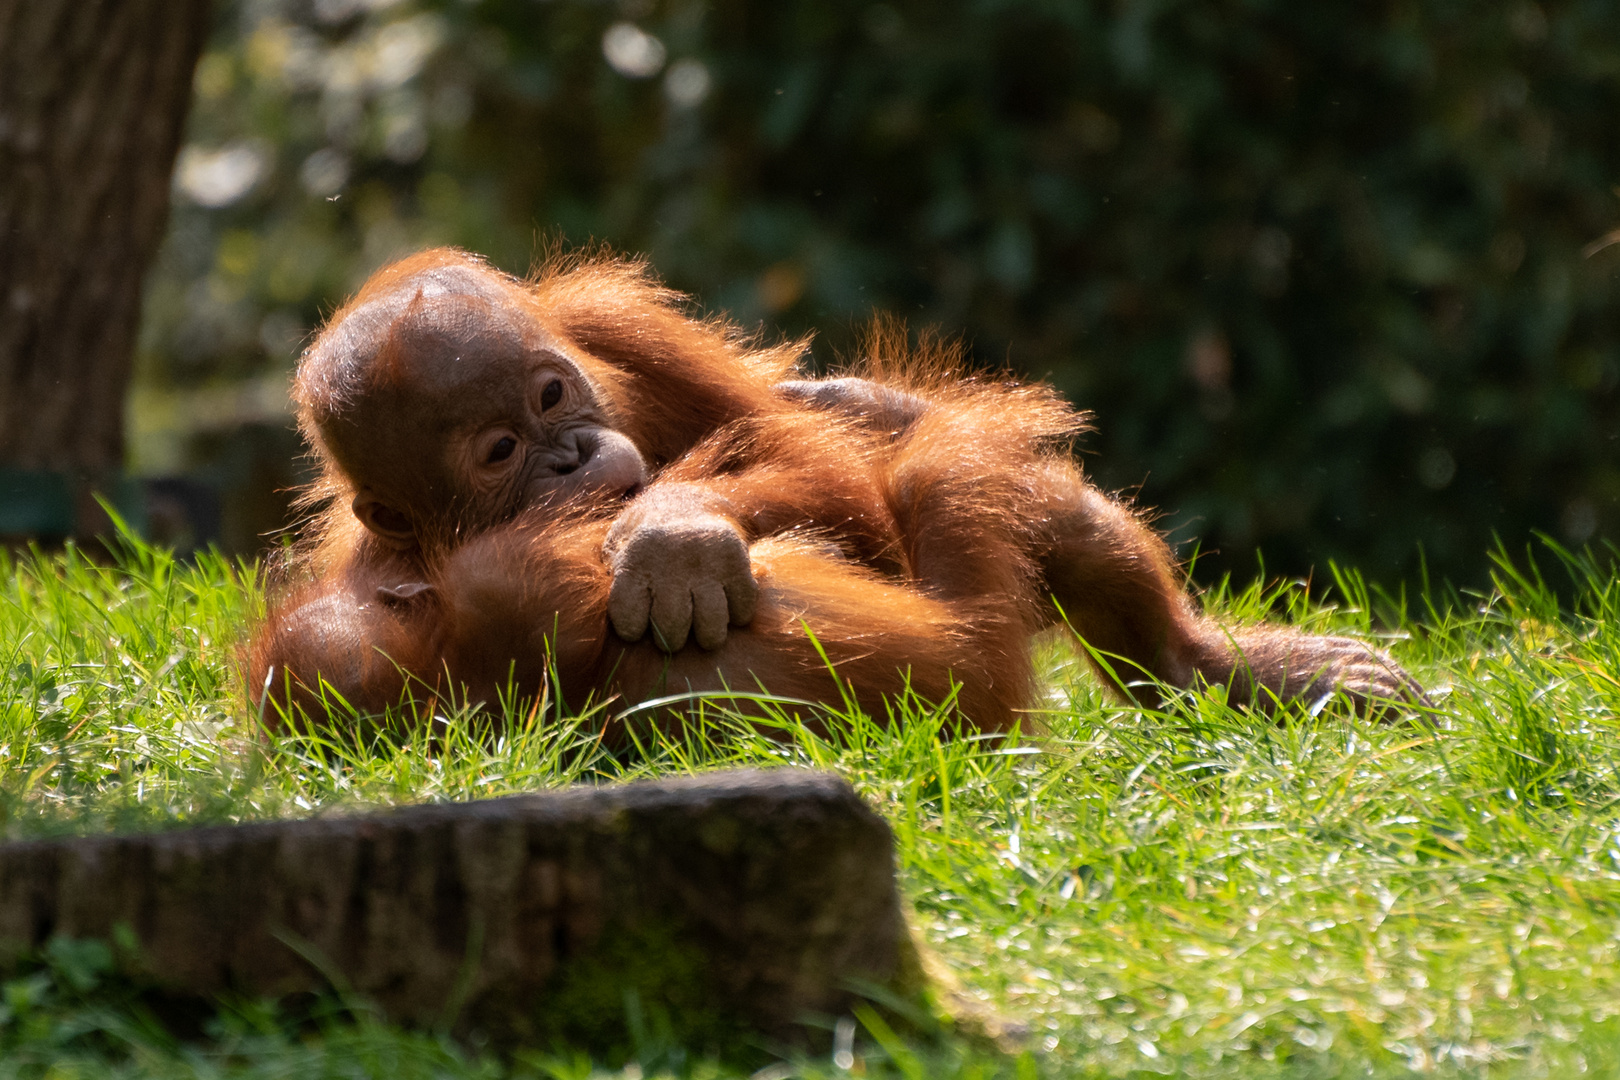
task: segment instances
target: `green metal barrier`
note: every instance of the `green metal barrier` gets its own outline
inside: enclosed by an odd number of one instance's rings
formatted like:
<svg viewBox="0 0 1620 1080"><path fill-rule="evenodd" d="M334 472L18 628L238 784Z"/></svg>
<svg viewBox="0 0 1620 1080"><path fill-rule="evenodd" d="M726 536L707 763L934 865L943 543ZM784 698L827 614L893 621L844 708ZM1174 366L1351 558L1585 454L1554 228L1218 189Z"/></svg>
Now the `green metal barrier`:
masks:
<svg viewBox="0 0 1620 1080"><path fill-rule="evenodd" d="M132 528L143 532L145 524L145 493L139 481L121 474L92 483L62 472L0 468L0 536L58 539L97 529L85 530L79 518L82 505L88 515L96 509L91 493L99 493ZM77 494L82 490L86 494L82 504Z"/></svg>

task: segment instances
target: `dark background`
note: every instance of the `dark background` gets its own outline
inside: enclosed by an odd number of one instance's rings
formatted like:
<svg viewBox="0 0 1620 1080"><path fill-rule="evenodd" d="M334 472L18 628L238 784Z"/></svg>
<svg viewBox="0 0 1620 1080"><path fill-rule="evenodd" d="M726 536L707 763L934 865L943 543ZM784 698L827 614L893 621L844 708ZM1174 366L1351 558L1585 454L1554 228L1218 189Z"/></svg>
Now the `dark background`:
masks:
<svg viewBox="0 0 1620 1080"><path fill-rule="evenodd" d="M242 0L223 4L200 66L169 234L149 281L130 417L132 470L202 477L222 494L217 535L239 549L282 520L281 487L298 479L283 386L305 336L378 264L426 243L459 243L521 272L550 244L604 243L651 256L662 275L705 305L772 334L816 330L818 363L848 354L875 309L966 337L976 362L1050 380L1097 418L1082 450L1098 482L1161 508L1177 542L1202 546L1197 575L1290 573L1345 561L1390 586L1428 570L1464 585L1483 582L1494 535L1517 549L1538 529L1575 546L1620 535L1620 248L1592 250L1620 219L1620 15L1610 0L1553 3L1002 0L867 4L818 0L610 3L581 0Z"/></svg>

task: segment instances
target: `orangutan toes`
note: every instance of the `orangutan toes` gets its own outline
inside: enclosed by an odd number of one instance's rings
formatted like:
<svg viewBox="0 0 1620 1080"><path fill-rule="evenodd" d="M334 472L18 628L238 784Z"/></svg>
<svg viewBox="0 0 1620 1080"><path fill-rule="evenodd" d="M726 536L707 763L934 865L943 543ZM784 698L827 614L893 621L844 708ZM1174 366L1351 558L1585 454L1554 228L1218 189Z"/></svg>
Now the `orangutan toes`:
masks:
<svg viewBox="0 0 1620 1080"><path fill-rule="evenodd" d="M1359 656L1344 656L1332 672L1331 684L1313 699L1313 706L1324 694L1343 693L1359 711L1380 711L1389 707L1409 706L1428 708L1432 704L1421 686L1386 653L1356 641L1363 653Z"/></svg>
<svg viewBox="0 0 1620 1080"><path fill-rule="evenodd" d="M1376 710L1394 705L1426 707L1429 703L1420 685L1386 652L1357 639L1340 636L1316 636L1282 628L1252 627L1232 633L1230 646L1236 655L1227 681L1232 689L1232 701L1268 709L1280 701L1300 700L1309 704L1314 711L1330 696L1341 693L1359 710Z"/></svg>

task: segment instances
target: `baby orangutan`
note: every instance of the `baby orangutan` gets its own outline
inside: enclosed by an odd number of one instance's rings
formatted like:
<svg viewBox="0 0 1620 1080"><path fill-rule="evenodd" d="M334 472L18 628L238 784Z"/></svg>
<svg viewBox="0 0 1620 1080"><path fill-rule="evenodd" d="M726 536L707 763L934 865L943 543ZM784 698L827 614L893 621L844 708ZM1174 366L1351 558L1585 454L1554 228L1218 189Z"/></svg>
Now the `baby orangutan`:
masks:
<svg viewBox="0 0 1620 1080"><path fill-rule="evenodd" d="M881 565L887 518L875 486L843 475L852 459L840 425L775 393L776 374L792 370L789 352L756 383L725 381L726 371L679 361L731 351L731 368L761 362L722 331L672 314L669 300L614 264L598 281L585 280L588 266L552 283L552 310L579 306L565 339L538 324L525 290L464 256L432 253L374 279L306 354L296 389L305 426L325 473L311 497L327 503L297 561L315 579L279 599L251 648L250 685L278 706L318 716L323 682L354 706L373 713L398 702L410 681L417 696L467 687L475 699L491 701L507 687L531 695L547 684L547 662L566 701L615 695L632 704L670 690L757 690L825 702L852 694L873 706L909 687L928 701L950 698L985 729L1005 729L1028 698L1027 658L1003 657L1002 601L951 603L881 577L803 523L834 520L848 548ZM665 475L643 489L648 472L718 432L704 445L714 462L712 482L687 485ZM666 349L672 362L630 378L602 360L635 347ZM600 299L615 283L632 284L642 308L610 313L592 336ZM681 648L690 624L708 652ZM727 639L727 622L752 624ZM688 453L685 468L704 471Z"/></svg>
<svg viewBox="0 0 1620 1080"><path fill-rule="evenodd" d="M869 596L867 620L838 617L830 654L862 658L855 693L878 694L876 669L909 667L931 685L955 674L969 719L999 727L1032 693L1029 638L1062 616L1108 663L1111 683L1146 704L1159 703L1158 684L1228 683L1235 701L1318 696L1340 689L1357 699L1420 699L1421 691L1386 655L1358 641L1256 626L1227 631L1201 616L1185 594L1166 545L1129 510L1086 483L1067 448L1082 419L1049 389L969 379L941 359L904 361L905 348L878 340L865 378L796 379L800 344L756 349L727 324L690 318L638 263L596 258L555 264L526 284L459 252L437 249L382 270L336 315L302 361L294 396L324 474L312 497L327 504L306 559L316 584L278 610L255 650L256 679L274 670L312 687L318 675L380 709L397 687L384 678L372 694L352 679L356 655L383 652L406 671L474 683L471 671L530 671L536 633L561 658L572 641L605 641L609 622L637 667L667 650L674 674L700 688L743 678L779 692L807 660L780 613L790 610L817 634L819 585L836 582L839 597ZM888 615L922 604L930 634L954 622L952 655L921 649ZM642 693L581 662L574 681L602 692ZM597 583L560 599L536 583L574 575ZM781 572L766 554L786 543L804 557ZM760 625L762 595L777 621ZM704 651L682 649L690 631Z"/></svg>

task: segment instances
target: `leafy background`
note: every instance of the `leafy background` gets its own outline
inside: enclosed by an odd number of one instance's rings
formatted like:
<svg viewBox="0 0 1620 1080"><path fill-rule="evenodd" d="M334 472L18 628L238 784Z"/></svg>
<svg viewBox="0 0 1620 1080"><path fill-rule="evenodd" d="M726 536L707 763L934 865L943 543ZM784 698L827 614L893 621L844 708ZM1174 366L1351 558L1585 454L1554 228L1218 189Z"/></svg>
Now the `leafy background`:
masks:
<svg viewBox="0 0 1620 1080"><path fill-rule="evenodd" d="M1493 534L1516 546L1537 529L1577 545L1620 535L1620 250L1595 244L1620 222L1620 20L1607 0L1481 5L1451 0L962 0L871 4L831 0L596 2L589 0L227 0L200 69L170 235L150 282L132 421L136 471L208 473L235 492L238 547L283 513L273 488L296 477L284 382L307 332L379 263L425 243L459 243L520 272L549 244L597 241L648 254L673 285L767 333L818 331L817 363L848 355L874 309L966 336L977 363L1051 380L1098 419L1083 448L1099 482L1169 511L1160 523L1199 554L1198 577L1267 570L1298 575L1341 559L1390 584L1428 571L1465 584L1483 581Z"/></svg>

